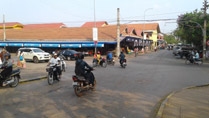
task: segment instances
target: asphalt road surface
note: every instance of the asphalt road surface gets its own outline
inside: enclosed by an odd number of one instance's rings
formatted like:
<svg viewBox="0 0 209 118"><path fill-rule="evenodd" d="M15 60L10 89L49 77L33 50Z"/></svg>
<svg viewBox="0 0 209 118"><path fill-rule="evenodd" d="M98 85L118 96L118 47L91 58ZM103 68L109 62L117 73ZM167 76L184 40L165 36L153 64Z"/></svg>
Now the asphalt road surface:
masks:
<svg viewBox="0 0 209 118"><path fill-rule="evenodd" d="M68 68L67 72L63 73L63 77L61 81L52 85L48 85L47 81L45 80L22 84L15 88L0 88L0 118L147 118L152 117L157 103L165 96L171 92L185 87L197 85L208 84L209 80L208 74L209 70L209 65L205 64L201 66L195 65L185 65L184 60L174 58L171 51L164 50L158 52L149 54L128 60L128 66L124 69L120 67L118 63L114 66L107 66L107 68L97 67L94 72L97 82L97 86L96 91L86 91L81 98L77 97L74 93L72 85L72 80L71 78L74 73L74 67L72 66Z"/></svg>

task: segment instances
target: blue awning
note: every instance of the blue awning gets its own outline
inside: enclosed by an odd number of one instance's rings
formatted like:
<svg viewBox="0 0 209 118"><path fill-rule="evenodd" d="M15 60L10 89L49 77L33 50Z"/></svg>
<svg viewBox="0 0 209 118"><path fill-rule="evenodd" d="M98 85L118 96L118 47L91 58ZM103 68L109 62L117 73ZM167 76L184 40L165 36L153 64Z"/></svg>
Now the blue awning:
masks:
<svg viewBox="0 0 209 118"><path fill-rule="evenodd" d="M42 44L42 47L60 47L60 44Z"/></svg>
<svg viewBox="0 0 209 118"><path fill-rule="evenodd" d="M41 47L41 44L37 44L28 43L24 44L24 47Z"/></svg>
<svg viewBox="0 0 209 118"><path fill-rule="evenodd" d="M7 46L7 43L0 43L0 46Z"/></svg>
<svg viewBox="0 0 209 118"><path fill-rule="evenodd" d="M82 44L82 47L104 47L104 44L96 44L98 45L90 44Z"/></svg>
<svg viewBox="0 0 209 118"><path fill-rule="evenodd" d="M23 43L8 43L8 46L17 47L23 47Z"/></svg>
<svg viewBox="0 0 209 118"><path fill-rule="evenodd" d="M61 47L64 48L81 48L81 44L61 44Z"/></svg>

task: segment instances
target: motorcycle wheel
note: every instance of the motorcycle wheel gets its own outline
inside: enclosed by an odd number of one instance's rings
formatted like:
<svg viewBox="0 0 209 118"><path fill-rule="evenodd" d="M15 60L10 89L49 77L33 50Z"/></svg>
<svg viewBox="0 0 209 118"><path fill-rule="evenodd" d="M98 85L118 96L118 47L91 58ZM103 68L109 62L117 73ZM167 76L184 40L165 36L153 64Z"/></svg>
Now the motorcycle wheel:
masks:
<svg viewBox="0 0 209 118"><path fill-rule="evenodd" d="M114 60L112 63L113 67L115 64Z"/></svg>
<svg viewBox="0 0 209 118"><path fill-rule="evenodd" d="M189 60L185 60L185 64L188 64L186 65L190 64L190 61Z"/></svg>
<svg viewBox="0 0 209 118"><path fill-rule="evenodd" d="M49 72L48 77L48 84L51 85L52 85L54 81L53 77L54 78L53 74L50 74Z"/></svg>
<svg viewBox="0 0 209 118"><path fill-rule="evenodd" d="M107 67L107 62L103 62L102 66L105 68Z"/></svg>
<svg viewBox="0 0 209 118"><path fill-rule="evenodd" d="M202 65L203 63L202 59L201 61L199 61L198 65Z"/></svg>
<svg viewBox="0 0 209 118"><path fill-rule="evenodd" d="M93 62L93 67L96 67L97 65L97 63L95 62Z"/></svg>
<svg viewBox="0 0 209 118"><path fill-rule="evenodd" d="M12 76L14 77L10 77L15 81L13 83L9 85L9 86L13 88L14 87L16 87L19 83L19 81L20 77L18 76Z"/></svg>
<svg viewBox="0 0 209 118"><path fill-rule="evenodd" d="M96 80L94 80L94 85L91 90L93 91L96 90Z"/></svg>
<svg viewBox="0 0 209 118"><path fill-rule="evenodd" d="M81 97L82 96L82 92L80 88L81 87L75 86L74 87L74 91L76 95L76 96Z"/></svg>

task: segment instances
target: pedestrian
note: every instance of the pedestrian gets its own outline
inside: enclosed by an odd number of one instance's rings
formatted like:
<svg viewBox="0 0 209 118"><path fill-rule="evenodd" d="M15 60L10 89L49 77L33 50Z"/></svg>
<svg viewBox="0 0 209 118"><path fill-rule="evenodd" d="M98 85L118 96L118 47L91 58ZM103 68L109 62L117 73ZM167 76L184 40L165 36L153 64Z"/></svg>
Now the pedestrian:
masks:
<svg viewBox="0 0 209 118"><path fill-rule="evenodd" d="M138 48L136 47L134 48L135 56L135 58L138 54Z"/></svg>
<svg viewBox="0 0 209 118"><path fill-rule="evenodd" d="M19 67L26 68L26 61L25 60L23 51L21 51L18 59L17 66Z"/></svg>

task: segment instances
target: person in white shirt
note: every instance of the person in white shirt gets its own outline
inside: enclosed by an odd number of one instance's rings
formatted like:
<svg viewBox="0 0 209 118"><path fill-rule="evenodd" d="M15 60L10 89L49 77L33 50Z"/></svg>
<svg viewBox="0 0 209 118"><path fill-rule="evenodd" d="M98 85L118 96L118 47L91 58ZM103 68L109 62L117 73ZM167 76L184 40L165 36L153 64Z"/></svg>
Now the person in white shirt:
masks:
<svg viewBox="0 0 209 118"><path fill-rule="evenodd" d="M53 66L57 65L57 70L59 78L60 80L61 78L62 73L61 70L61 64L59 56L58 58L56 53L55 52L52 58L51 58L48 64L48 66Z"/></svg>

